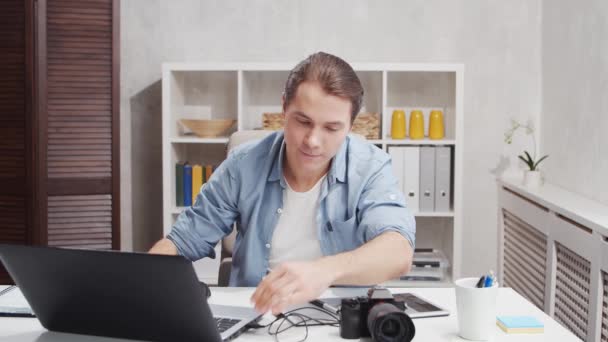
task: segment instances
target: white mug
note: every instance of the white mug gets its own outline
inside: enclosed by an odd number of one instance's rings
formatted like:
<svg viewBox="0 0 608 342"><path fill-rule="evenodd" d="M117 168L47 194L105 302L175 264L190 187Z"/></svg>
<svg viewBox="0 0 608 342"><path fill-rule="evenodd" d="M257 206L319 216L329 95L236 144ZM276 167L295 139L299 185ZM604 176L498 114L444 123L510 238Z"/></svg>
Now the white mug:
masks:
<svg viewBox="0 0 608 342"><path fill-rule="evenodd" d="M477 288L476 285L480 278L464 278L456 281L455 285L457 308L457 315L460 337L470 340L481 341L485 341L491 339L495 331L496 313L496 300L498 288L498 283L496 280L491 287L483 288Z"/></svg>

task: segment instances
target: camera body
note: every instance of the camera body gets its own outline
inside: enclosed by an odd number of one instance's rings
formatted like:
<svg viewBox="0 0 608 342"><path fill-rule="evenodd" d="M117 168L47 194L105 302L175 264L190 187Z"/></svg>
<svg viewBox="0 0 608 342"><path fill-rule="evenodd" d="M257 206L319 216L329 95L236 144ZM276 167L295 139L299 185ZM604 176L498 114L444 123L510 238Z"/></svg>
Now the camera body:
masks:
<svg viewBox="0 0 608 342"><path fill-rule="evenodd" d="M402 302L397 302L388 289L381 287L373 287L368 290L368 295L358 297L342 299L341 303L340 318L340 337L347 339L358 339L362 337L371 337L375 341L410 341L413 337L415 333L415 329L410 317L405 314L405 304Z"/></svg>

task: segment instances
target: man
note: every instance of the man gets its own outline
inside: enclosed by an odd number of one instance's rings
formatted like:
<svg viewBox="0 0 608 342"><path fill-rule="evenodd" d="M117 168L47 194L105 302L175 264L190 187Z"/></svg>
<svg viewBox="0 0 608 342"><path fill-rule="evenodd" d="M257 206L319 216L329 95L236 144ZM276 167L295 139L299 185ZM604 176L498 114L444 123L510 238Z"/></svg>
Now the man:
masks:
<svg viewBox="0 0 608 342"><path fill-rule="evenodd" d="M332 284L366 285L379 283L406 273L410 270L415 239L415 224L413 216L406 209L404 196L399 190L387 154L363 140L347 137L355 117L361 108L363 89L357 75L350 66L340 58L321 52L310 56L295 67L288 76L283 97L284 132L277 132L254 144L248 144L232 152L201 190L193 206L180 215L167 238L161 240L151 249L150 253L179 254L191 260L215 256L213 247L230 232L235 221L238 231L234 250L230 286L258 286L251 299L260 312L280 313L288 306L304 303L318 297Z"/></svg>

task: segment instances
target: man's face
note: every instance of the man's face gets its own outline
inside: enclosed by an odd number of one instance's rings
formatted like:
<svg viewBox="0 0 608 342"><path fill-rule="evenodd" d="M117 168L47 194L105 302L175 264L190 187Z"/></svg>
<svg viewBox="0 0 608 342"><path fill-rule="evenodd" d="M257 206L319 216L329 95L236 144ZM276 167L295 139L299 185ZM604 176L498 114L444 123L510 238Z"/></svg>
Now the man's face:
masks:
<svg viewBox="0 0 608 342"><path fill-rule="evenodd" d="M351 103L346 99L326 94L317 82L304 82L299 85L295 96L285 111L285 139L288 165L292 173L316 175L327 170L331 159L335 156L351 128Z"/></svg>

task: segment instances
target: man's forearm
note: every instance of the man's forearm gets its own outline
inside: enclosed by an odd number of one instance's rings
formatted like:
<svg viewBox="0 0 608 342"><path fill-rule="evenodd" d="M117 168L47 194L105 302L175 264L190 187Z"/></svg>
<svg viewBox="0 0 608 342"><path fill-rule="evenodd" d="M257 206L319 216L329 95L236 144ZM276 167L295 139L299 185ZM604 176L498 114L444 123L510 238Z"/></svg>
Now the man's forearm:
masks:
<svg viewBox="0 0 608 342"><path fill-rule="evenodd" d="M317 261L325 268L335 275L332 284L355 285L366 285L377 284L392 279L397 278L409 271L412 262L413 252L410 242L397 232L390 231L382 234L358 248L354 250L332 256L325 257Z"/></svg>
<svg viewBox="0 0 608 342"><path fill-rule="evenodd" d="M174 243L170 240L166 238L163 238L154 245L149 251L149 253L154 254L175 255L179 254L178 253L177 249Z"/></svg>

